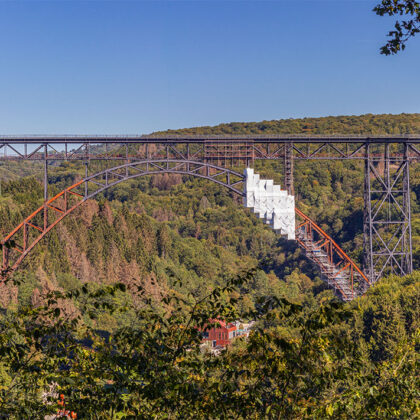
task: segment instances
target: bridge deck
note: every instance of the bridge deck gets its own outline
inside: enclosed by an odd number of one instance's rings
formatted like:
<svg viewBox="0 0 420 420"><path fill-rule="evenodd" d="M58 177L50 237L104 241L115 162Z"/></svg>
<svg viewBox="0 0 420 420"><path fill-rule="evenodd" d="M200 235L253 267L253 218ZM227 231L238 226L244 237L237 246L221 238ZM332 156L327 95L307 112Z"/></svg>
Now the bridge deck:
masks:
<svg viewBox="0 0 420 420"><path fill-rule="evenodd" d="M77 144L86 143L90 144L115 143L168 143L199 144L211 141L229 142L248 141L253 141L256 143L282 143L289 142L306 144L311 143L356 143L354 144L367 143L375 144L382 143L401 143L420 144L420 135L376 136L352 136L334 135L330 136L320 135L303 136L295 135L271 135L259 134L257 135L147 135L22 135L0 136L0 144L40 144L44 143L57 144Z"/></svg>

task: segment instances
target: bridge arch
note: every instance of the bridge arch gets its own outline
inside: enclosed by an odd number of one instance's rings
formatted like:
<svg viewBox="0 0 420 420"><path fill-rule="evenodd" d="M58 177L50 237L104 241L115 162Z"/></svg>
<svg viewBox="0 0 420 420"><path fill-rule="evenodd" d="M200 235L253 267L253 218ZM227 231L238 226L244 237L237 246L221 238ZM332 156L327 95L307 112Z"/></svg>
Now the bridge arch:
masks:
<svg viewBox="0 0 420 420"><path fill-rule="evenodd" d="M244 182L244 175L231 169L207 163L190 160L159 159L155 160L144 160L131 162L100 171L81 180L68 187L47 201L27 217L7 235L2 240L2 269L7 274L16 270L25 258L36 245L40 241L61 221L86 201L93 198L100 193L125 181L143 176L167 173L193 176L209 180L225 187L243 197L243 191L239 186ZM10 248L4 245L11 243Z"/></svg>
<svg viewBox="0 0 420 420"><path fill-rule="evenodd" d="M2 240L2 267L3 277L6 277L16 270L31 251L54 227L86 201L93 198L98 194L124 181L144 176L169 173L193 176L209 180L227 188L240 196L245 196L242 185L246 176L234 170L209 163L190 160L159 159L157 160L145 160L130 162L98 172L75 183L51 198L26 218L6 236ZM318 265L325 280L341 299L350 300L364 292L369 285L369 281L363 273L345 252L320 228L308 217L296 208L296 214L301 220L296 229L297 239L298 244L303 248L308 258ZM345 272L348 276L343 280Z"/></svg>

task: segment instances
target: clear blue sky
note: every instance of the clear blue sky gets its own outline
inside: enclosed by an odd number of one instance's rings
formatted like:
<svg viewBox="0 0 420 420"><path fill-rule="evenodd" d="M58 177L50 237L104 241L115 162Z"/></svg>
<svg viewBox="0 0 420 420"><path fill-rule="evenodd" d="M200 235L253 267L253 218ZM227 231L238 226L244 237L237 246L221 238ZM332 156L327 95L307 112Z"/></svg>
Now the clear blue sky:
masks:
<svg viewBox="0 0 420 420"><path fill-rule="evenodd" d="M393 21L376 16L371 10L376 1L299 1L86 1L58 1L0 2L0 134L29 133L146 133L161 129L206 125L235 121L254 121L294 117L376 113L420 112L420 36L409 43L406 51L395 57L383 57L378 52Z"/></svg>

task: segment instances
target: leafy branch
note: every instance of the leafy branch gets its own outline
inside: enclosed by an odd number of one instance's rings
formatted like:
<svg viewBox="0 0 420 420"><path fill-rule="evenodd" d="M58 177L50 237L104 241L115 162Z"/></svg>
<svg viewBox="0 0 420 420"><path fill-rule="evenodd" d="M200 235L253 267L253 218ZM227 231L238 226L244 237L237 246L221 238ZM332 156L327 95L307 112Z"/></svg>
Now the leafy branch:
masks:
<svg viewBox="0 0 420 420"><path fill-rule="evenodd" d="M411 16L411 19L395 22L394 29L387 34L390 38L385 45L380 48L381 54L387 55L396 54L400 51L405 49L407 41L420 32L420 3L415 0L384 0L372 10L379 16L402 16L406 15Z"/></svg>

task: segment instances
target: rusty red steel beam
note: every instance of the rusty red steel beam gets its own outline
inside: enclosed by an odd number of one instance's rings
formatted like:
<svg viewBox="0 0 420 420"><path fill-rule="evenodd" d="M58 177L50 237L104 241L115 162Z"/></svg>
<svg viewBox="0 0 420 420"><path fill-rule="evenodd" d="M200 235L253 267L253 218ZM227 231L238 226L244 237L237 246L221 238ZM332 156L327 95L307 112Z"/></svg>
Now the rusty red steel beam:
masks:
<svg viewBox="0 0 420 420"><path fill-rule="evenodd" d="M83 183L84 183L84 180L81 180L57 194L46 202L40 207L31 214L4 238L1 243L3 244L13 237L16 232L26 223L28 223L38 214L43 210L45 206L48 206L67 192L69 192L73 189L74 189Z"/></svg>
<svg viewBox="0 0 420 420"><path fill-rule="evenodd" d="M337 282L335 282L333 277L332 281L334 281L334 285L340 292L343 295L341 296L346 296L345 292L343 290ZM306 245L301 241L298 238L297 241L301 246L304 249L308 249ZM322 263L316 258L314 258L322 271ZM352 297L354 297L353 283L352 286Z"/></svg>
<svg viewBox="0 0 420 420"><path fill-rule="evenodd" d="M316 230L319 234L329 241L334 250L338 255L349 263L353 269L357 271L360 276L370 285L370 282L363 272L359 268L355 263L329 235L322 229L311 219L299 210L300 209L295 208L296 214L306 221L312 229Z"/></svg>
<svg viewBox="0 0 420 420"><path fill-rule="evenodd" d="M15 271L22 261L41 239L62 220L84 202L83 195L74 190L86 181L82 180L65 189L50 199L26 218L15 228L7 235L2 239L1 244L4 245L9 241L21 230L23 230L23 244L22 251L19 250L21 254L13 264L8 268L8 249L3 245L3 270L9 269L8 273ZM309 233L313 230L319 233L324 240L324 244L329 245L327 250L331 262L333 262L333 252L336 252L342 260L348 263L345 267L351 266L351 272L355 271L359 273L363 280L370 284L367 278L354 262L339 246L335 241L310 218L296 208L295 213L305 221L297 226L298 229L305 226ZM60 216L51 223L44 224L44 230L34 223L34 218L39 214L43 212L45 213L47 208L55 210ZM32 227L41 232L28 244L28 234L27 227ZM67 198L69 194L82 198L72 206L67 209ZM64 210L59 209L52 204L63 196L66 204ZM298 240L299 243L305 248L304 244ZM335 266L340 266L341 262Z"/></svg>
<svg viewBox="0 0 420 420"><path fill-rule="evenodd" d="M16 269L26 256L43 237L57 224L66 216L84 202L83 200L78 201L76 204L64 211L60 211L61 216L50 224L44 224L44 229L43 229L31 222L39 214L46 211L46 208L51 208L54 210L59 210L51 204L68 193L72 193L83 198L83 195L71 191L84 183L83 179L62 191L50 199L26 218L1 241L3 248L3 270L7 270L7 276ZM21 254L11 267L7 267L9 258L8 257L8 250L4 245L14 237L20 230L23 230L23 241L22 252L14 246L13 249L20 252ZM29 245L27 241L28 240L27 226L31 226L41 232ZM44 221L46 218L44 214Z"/></svg>

